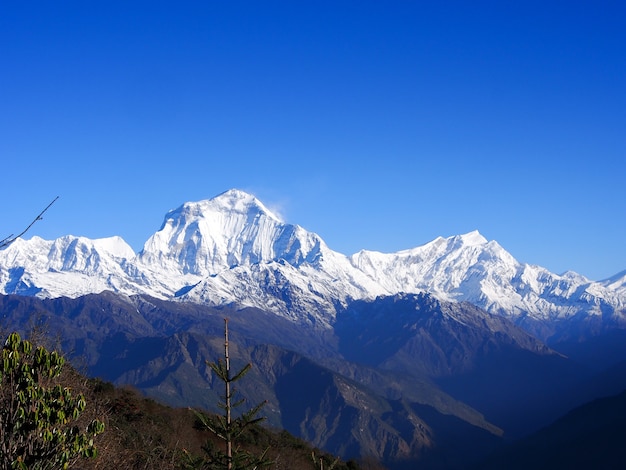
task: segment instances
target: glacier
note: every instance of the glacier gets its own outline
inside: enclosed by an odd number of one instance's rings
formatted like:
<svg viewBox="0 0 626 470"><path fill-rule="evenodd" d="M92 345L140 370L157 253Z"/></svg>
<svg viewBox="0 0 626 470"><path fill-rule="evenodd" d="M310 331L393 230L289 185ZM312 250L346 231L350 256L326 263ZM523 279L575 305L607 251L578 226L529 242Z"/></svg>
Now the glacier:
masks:
<svg viewBox="0 0 626 470"><path fill-rule="evenodd" d="M296 321L324 328L332 325L338 312L352 301L397 294L427 292L443 300L471 303L488 311L508 317L525 326L580 319L608 322L619 327L626 327L626 270L602 282L591 281L576 273L555 274L539 266L520 263L495 241L488 241L477 231L445 238L441 237L416 248L390 253L363 250L350 256L331 250L317 234L283 221L252 195L241 190L231 189L211 199L187 203L167 213L161 226L136 254L120 236L94 240L69 235L52 241L34 237L29 240L19 239L0 251L0 291L5 294L31 295L44 298L73 297L109 290L124 295L141 295L216 306L225 305L260 308Z"/></svg>

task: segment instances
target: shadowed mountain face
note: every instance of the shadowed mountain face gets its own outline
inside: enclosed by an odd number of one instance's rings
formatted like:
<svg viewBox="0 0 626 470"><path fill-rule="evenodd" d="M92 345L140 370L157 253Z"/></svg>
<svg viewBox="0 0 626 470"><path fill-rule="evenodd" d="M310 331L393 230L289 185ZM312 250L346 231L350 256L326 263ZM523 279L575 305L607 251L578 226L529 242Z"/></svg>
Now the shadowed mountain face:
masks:
<svg viewBox="0 0 626 470"><path fill-rule="evenodd" d="M373 302L357 301L339 315L335 330L339 338L339 349L347 359L366 362L371 366L408 375L422 375L430 378L449 394L483 413L489 421L504 429L507 435L514 437L535 429L538 424L544 424L557 417L577 402L569 390L584 377L584 370L502 317L488 313L469 304L443 302L425 294L387 297Z"/></svg>
<svg viewBox="0 0 626 470"><path fill-rule="evenodd" d="M257 310L234 311L199 308L192 309L186 304L172 303L137 297L131 299L105 295L75 299L41 300L26 297L8 296L0 297L2 312L9 312L14 326L24 326L35 319L52 333L62 332L66 347L86 361L90 373L120 384L132 384L154 398L179 406L195 406L217 410L216 405L222 392L222 384L210 373L204 361L215 361L223 355L223 317L228 316L230 320L231 359L235 370L249 362L255 367L237 386L251 405L267 399L268 405L264 409L270 425L283 428L319 447L347 457L372 456L397 469L416 461L442 461L453 443L442 430L457 429L472 446L455 453L460 461L486 454L500 443L501 430L487 422L479 413L448 395L431 382L391 371L382 371L345 360L336 350L337 338L331 335L319 336L295 329L293 323ZM379 387L381 383L394 384L391 388Z"/></svg>
<svg viewBox="0 0 626 470"><path fill-rule="evenodd" d="M512 445L508 446L494 455L476 465L476 470L498 470L503 468L515 470L536 469L545 470L558 468L581 469L614 469L623 468L626 460L626 395L626 391L617 395L598 399L577 408L548 426Z"/></svg>
<svg viewBox="0 0 626 470"><path fill-rule="evenodd" d="M488 357L494 352L508 346L543 356L556 354L542 343L502 317L488 313L468 303L453 303L440 301L428 294L399 294L371 301L356 301L339 314L334 328L339 340L339 351L348 359L361 361L377 367L400 369L414 373L418 371L432 377L446 377L469 372L474 369L477 359Z"/></svg>
<svg viewBox="0 0 626 470"><path fill-rule="evenodd" d="M35 323L44 324L51 334L62 337L66 349L85 363L90 373L118 383L133 384L147 394L171 404L215 409L222 387L209 372L204 361L216 361L223 353L223 318L230 318L231 352L234 369L249 362L254 366L239 388L250 404L268 400L265 410L270 425L282 427L324 449L349 457L374 456L393 468L412 468L416 461L428 468L458 468L496 448L502 436L510 438L536 429L583 399L571 392L589 370L567 359L502 317L488 313L469 304L447 303L425 294L384 297L371 301L354 301L339 313L332 329L307 328L275 314L256 309L215 308L138 296L126 297L105 293L72 299L43 300L30 297L0 296L0 305L5 327L25 329ZM607 372L606 383L615 386L616 373ZM603 390L593 390L596 397Z"/></svg>

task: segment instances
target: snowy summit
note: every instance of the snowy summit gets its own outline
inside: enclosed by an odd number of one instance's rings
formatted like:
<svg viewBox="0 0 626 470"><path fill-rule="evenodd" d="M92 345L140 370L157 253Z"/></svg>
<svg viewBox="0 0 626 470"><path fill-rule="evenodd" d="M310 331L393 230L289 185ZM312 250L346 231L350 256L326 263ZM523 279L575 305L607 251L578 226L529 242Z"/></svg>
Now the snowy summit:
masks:
<svg viewBox="0 0 626 470"><path fill-rule="evenodd" d="M356 299L371 299L385 294L429 292L445 300L468 301L489 311L513 318L530 318L539 321L564 320L578 315L599 316L609 308L615 318L622 322L626 301L626 278L622 273L603 283L593 282L575 273L556 275L541 267L519 263L495 241L489 241L477 231L446 238L440 237L424 245L394 253L362 251L349 257L330 249L318 235L299 226L283 222L252 195L235 188L208 200L189 202L167 213L159 230L147 240L141 252L137 254L119 237L96 240L70 236L51 241L35 237L30 240L19 240L0 251L0 287L4 294L34 295L40 297L78 296L109 290L127 295L146 294L160 298L214 305L229 304L261 308L297 321L303 321L323 326L332 324L339 308Z"/></svg>

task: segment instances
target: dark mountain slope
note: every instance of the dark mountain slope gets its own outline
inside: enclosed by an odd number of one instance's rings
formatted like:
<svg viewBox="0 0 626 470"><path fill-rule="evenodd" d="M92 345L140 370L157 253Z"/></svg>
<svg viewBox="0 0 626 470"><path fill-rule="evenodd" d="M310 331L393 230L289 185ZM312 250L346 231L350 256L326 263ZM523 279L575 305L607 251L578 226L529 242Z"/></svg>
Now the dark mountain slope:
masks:
<svg viewBox="0 0 626 470"><path fill-rule="evenodd" d="M442 414L434 408L401 400L388 400L369 389L298 354L272 345L242 347L230 341L230 357L235 371L250 361L254 368L238 385L239 392L251 405L267 399L265 410L270 425L285 429L318 447L346 458L370 456L382 461L391 468L404 468L397 462L439 462L454 443L448 439L440 440L438 433L449 429L449 423L453 422L464 440L474 444L464 449L454 448L460 463L495 449L501 442L497 435L452 416ZM114 380L120 383L132 383L151 396L170 403L214 409L223 391L222 384L209 373L204 360L217 360L223 353L223 338L181 333L165 338L142 338L132 341L116 341L107 344L109 357L103 357L107 369L101 371L114 375L123 370ZM127 360L133 357L142 356L142 360ZM421 418L421 410L428 418Z"/></svg>
<svg viewBox="0 0 626 470"><path fill-rule="evenodd" d="M370 368L349 363L337 353L331 354L337 339L329 331L322 336L298 329L295 324L254 309L240 311L201 307L140 297L126 298L106 294L75 299L42 300L12 296L2 297L5 319L10 317L12 326L27 327L36 311L36 318L53 332L62 335L67 347L76 354L84 355L90 374L121 384L132 384L148 395L170 404L214 409L222 392L221 384L209 372L204 360L216 361L223 353L223 317L230 317L231 355L235 370L250 361L255 366L240 386L241 393L251 403L268 400L265 410L270 425L286 428L316 445L344 456L370 455L394 465L403 459L409 462L440 460L450 442L439 440L438 434L452 417L459 423L466 441L475 443L468 455L458 452L460 461L477 453L483 454L497 446L499 430L485 421L479 414L448 396L431 383L423 382L413 390L410 385L421 382L413 378L405 380L402 374L391 371L376 372ZM263 340L286 344L323 357L339 367L331 369L322 366L298 352L277 345L265 344ZM367 386L377 378L393 386L395 398L391 399ZM417 410L428 410L428 420L422 419ZM338 370L349 371L350 378L341 374ZM357 378L368 378L360 383Z"/></svg>
<svg viewBox="0 0 626 470"><path fill-rule="evenodd" d="M614 329L606 331L599 332L594 336L589 338L581 337L574 337L558 341L553 340L549 343L551 347L586 366L590 369L598 372L626 360L626 330L620 329Z"/></svg>
<svg viewBox="0 0 626 470"><path fill-rule="evenodd" d="M313 330L259 309L214 308L142 297L121 297L107 292L74 299L43 300L30 297L0 296L0 310L5 328L27 329L34 324L45 324L50 334L62 337L67 350L83 359L90 373L120 384L129 382L153 397L170 404L214 409L222 389L206 368L205 360L216 361L223 353L223 317L230 318L233 365L237 368L250 361L254 366L240 390L250 403L268 400L266 411L270 425L284 428L322 448L349 458L360 455L375 456L394 468L412 468L418 461L423 468L459 468L498 446L501 429L509 438L536 429L581 402L581 377L590 372L552 350L502 317L491 315L471 305L441 302L428 295L402 295L352 303L339 314L332 330ZM592 396L619 384L624 372L617 365L613 370L605 371Z"/></svg>
<svg viewBox="0 0 626 470"><path fill-rule="evenodd" d="M268 378L273 382L281 413L282 425L289 431L318 446L348 458L367 455L378 458L391 468L413 468L417 461L422 468L439 468L435 465L454 447L452 442L446 439L440 439L440 430L455 428L466 442L473 442L471 448L455 449L459 460L464 462L499 446L501 442L496 434L468 423L460 418L444 414L432 407L403 400L391 400L377 394L360 384L295 353L281 350L277 346L263 346L254 347L252 358L262 376Z"/></svg>
<svg viewBox="0 0 626 470"><path fill-rule="evenodd" d="M581 469L613 469L626 468L626 390L618 395L595 400L573 410L549 426L509 447L506 451L497 454L477 467L484 470L493 469L550 469L565 468L574 470Z"/></svg>
<svg viewBox="0 0 626 470"><path fill-rule="evenodd" d="M339 339L339 351L350 360L363 362L374 367L432 379L449 394L483 413L488 420L505 430L506 435L513 437L532 431L556 418L578 403L570 395L569 390L585 376L586 370L552 350L505 318L487 312L467 303L452 303L440 301L427 294L411 295L404 294L368 301L356 301L339 315L335 329Z"/></svg>

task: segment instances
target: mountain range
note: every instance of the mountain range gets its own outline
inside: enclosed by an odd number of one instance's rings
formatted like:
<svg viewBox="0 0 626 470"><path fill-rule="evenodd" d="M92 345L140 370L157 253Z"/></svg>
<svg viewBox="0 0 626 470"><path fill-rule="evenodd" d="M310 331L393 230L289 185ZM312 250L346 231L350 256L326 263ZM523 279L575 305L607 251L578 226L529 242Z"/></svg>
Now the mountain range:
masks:
<svg viewBox="0 0 626 470"><path fill-rule="evenodd" d="M17 240L0 251L0 310L5 328L26 329L42 322L63 340L65 349L83 360L89 372L119 384L132 384L151 396L174 405L214 408L221 392L203 361L221 357L223 317L231 320L232 361L256 365L241 391L250 401L268 400L268 421L346 458L372 456L394 469L413 468L417 461L424 468L463 468L489 454L504 442L535 431L585 401L626 390L626 271L598 283L572 272L557 275L541 267L519 263L497 243L475 232L436 240L413 249L387 254L365 250L349 256L331 250L318 235L282 221L253 196L238 190L230 190L212 199L187 203L167 213L160 228L137 254L119 237L94 240L69 235L50 242L37 237Z"/></svg>
<svg viewBox="0 0 626 470"><path fill-rule="evenodd" d="M159 230L147 240L142 250L137 254L119 237L91 240L83 237L67 236L51 241L35 237L29 240L19 239L0 253L0 287L5 294L33 295L41 298L72 297L108 290L126 295L141 294L211 306L234 305L260 308L297 321L328 329L334 323L338 310L355 300L369 300L399 293L429 293L442 300L469 302L487 311L509 318L543 340L567 335L575 322L579 334L589 334L609 328L626 326L626 270L598 283L572 272L557 275L541 267L518 262L495 241L487 241L478 231L446 238L438 238L424 245L395 253L383 253L364 250L349 256L331 250L319 236L296 225L284 223L253 196L238 190L230 190L212 199L187 203L167 213Z"/></svg>

